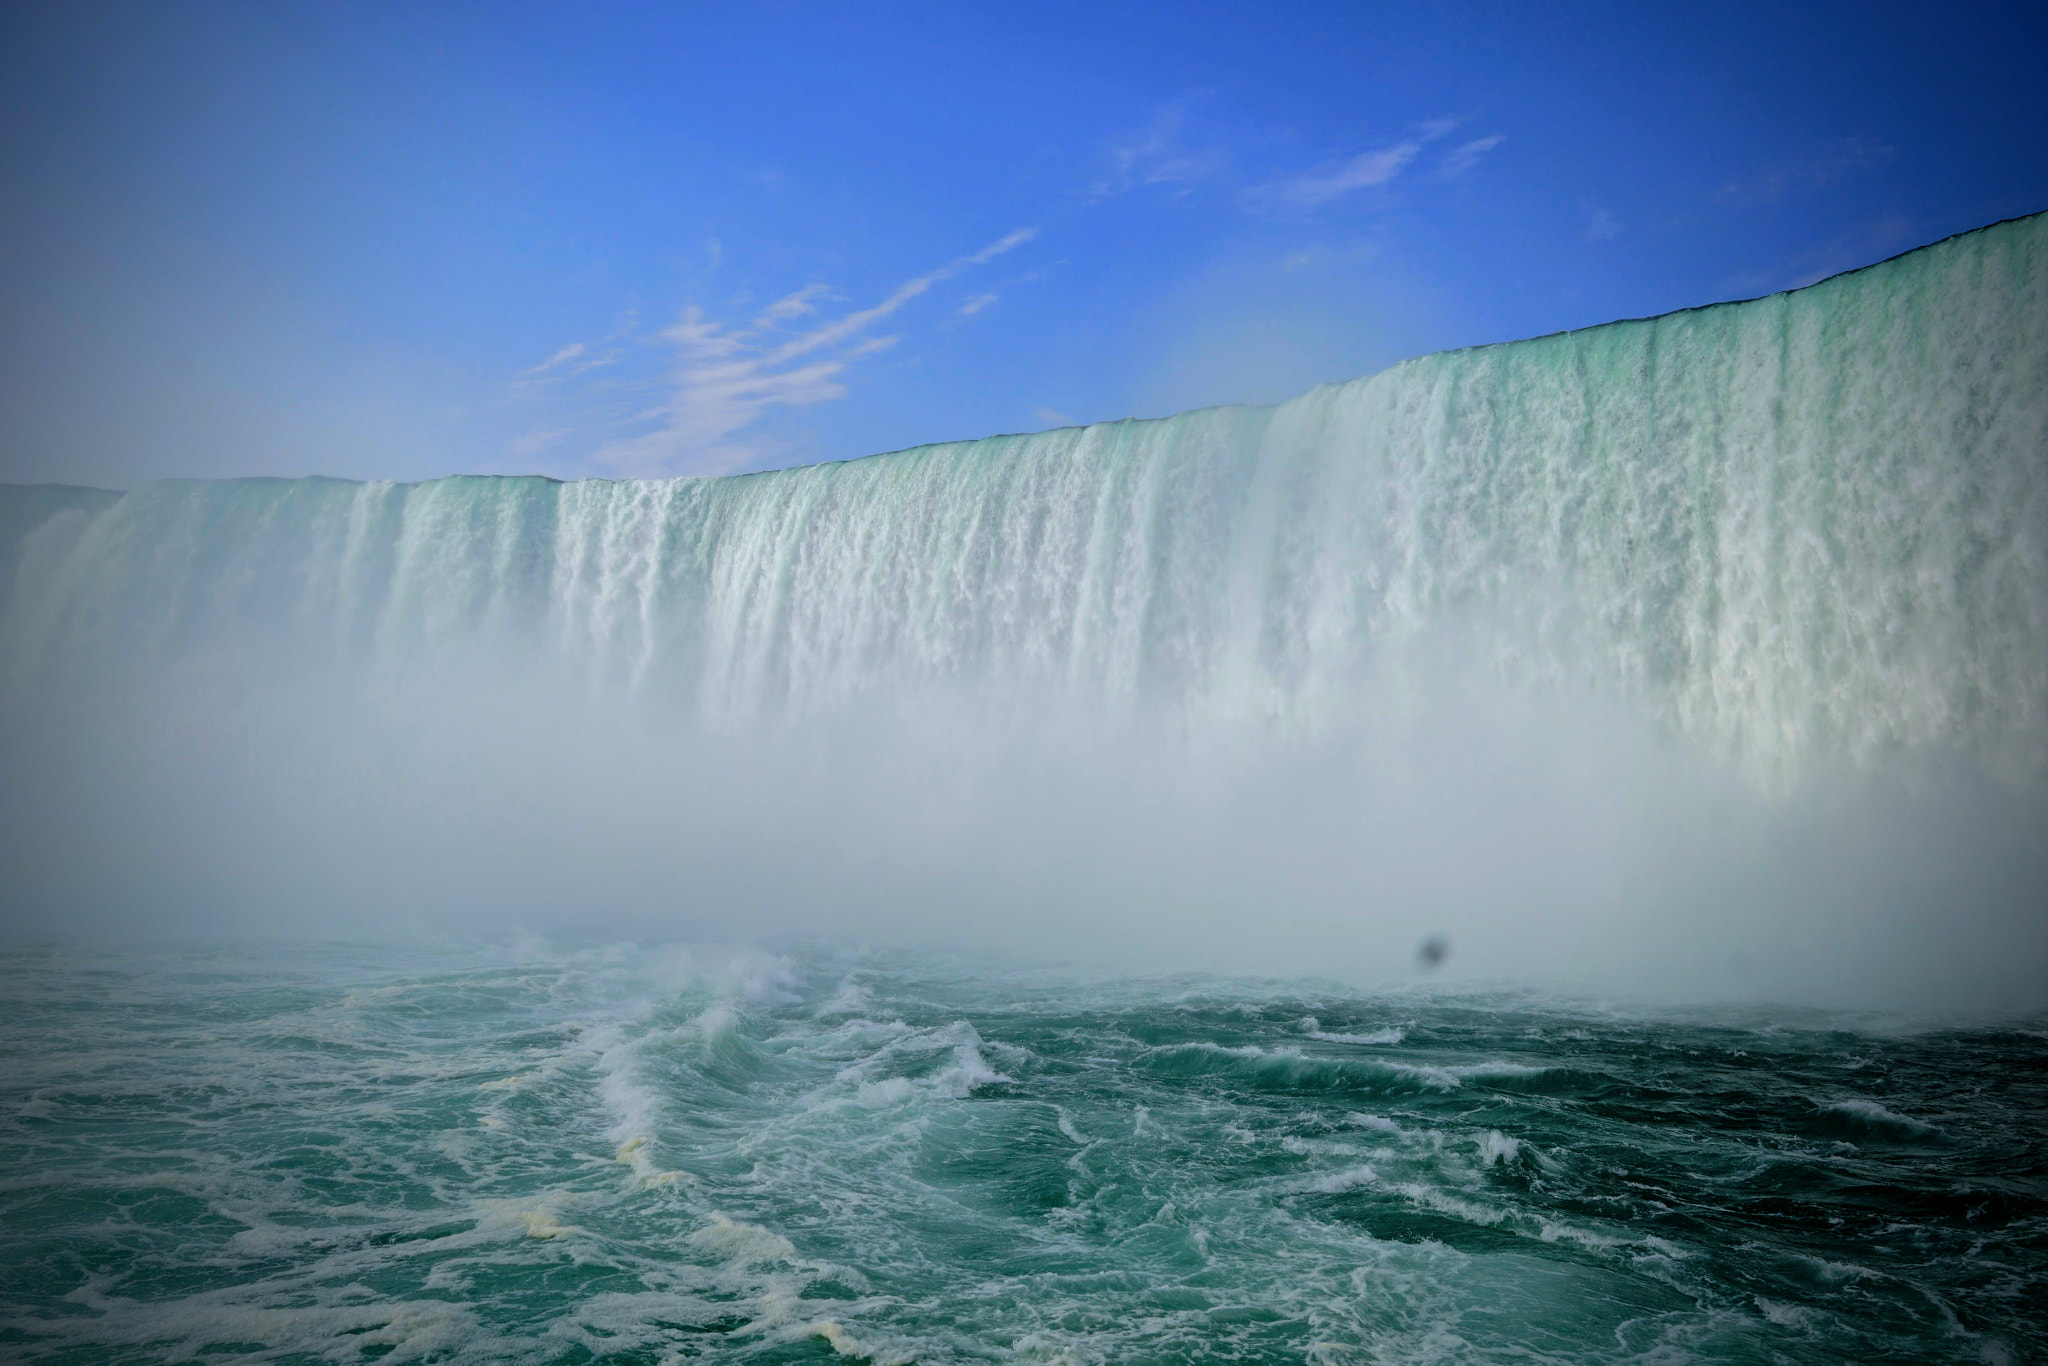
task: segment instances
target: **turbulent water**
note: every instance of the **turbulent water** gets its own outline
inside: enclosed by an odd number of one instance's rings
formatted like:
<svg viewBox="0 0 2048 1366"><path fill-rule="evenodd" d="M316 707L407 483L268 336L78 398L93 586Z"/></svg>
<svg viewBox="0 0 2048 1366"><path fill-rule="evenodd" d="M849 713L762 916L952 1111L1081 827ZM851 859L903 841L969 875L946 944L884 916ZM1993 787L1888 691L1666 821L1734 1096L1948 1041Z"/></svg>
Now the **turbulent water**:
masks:
<svg viewBox="0 0 2048 1366"><path fill-rule="evenodd" d="M731 955L618 945L575 952L228 951L169 955L28 952L1 967L0 1354L31 1362L689 1361L1400 1362L2009 1362L2048 1352L2048 1020L2008 1029L1910 1028L1862 1017L1750 1012L1659 1014L1506 995L1365 994L1323 982L1119 981L902 954Z"/></svg>
<svg viewBox="0 0 2048 1366"><path fill-rule="evenodd" d="M2045 1351L2048 873L2048 215L1990 227L1790 295L1425 358L1281 405L1015 436L732 479L164 482L133 491L0 488L0 1356L69 1361L802 1361L2016 1361ZM756 945L752 954L634 948L623 940ZM341 939L412 943L410 950L260 947ZM1417 943L1451 950L1423 989ZM205 955L109 945L236 943Z"/></svg>

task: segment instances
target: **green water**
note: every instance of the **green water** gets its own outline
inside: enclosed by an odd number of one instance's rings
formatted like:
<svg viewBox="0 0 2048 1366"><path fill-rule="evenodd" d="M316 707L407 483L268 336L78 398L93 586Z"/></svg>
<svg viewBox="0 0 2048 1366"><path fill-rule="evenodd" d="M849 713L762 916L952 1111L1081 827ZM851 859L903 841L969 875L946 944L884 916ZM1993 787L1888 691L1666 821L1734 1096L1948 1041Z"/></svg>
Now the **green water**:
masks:
<svg viewBox="0 0 2048 1366"><path fill-rule="evenodd" d="M754 954L624 944L572 952L535 944L516 951L313 949L121 954L23 949L0 968L0 1357L38 1362L801 1361L1319 1362L2022 1361L2048 1350L2048 1022L1993 1029L1767 1010L1659 1014L1505 993L1355 990L1317 981L1133 980L882 953Z"/></svg>

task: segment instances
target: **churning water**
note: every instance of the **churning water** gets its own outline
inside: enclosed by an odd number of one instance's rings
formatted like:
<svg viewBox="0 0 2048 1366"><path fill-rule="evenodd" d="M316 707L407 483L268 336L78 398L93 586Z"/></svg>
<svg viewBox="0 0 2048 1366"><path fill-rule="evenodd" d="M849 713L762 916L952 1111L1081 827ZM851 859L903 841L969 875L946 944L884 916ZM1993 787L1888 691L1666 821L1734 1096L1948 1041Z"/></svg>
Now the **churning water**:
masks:
<svg viewBox="0 0 2048 1366"><path fill-rule="evenodd" d="M33 1361L547 1362L822 1361L1229 1362L2007 1362L2048 1351L2048 1027L1903 1029L1864 1017L1776 1011L1642 1012L1514 994L1363 993L1330 983L1101 979L899 953L721 954L619 945L571 952L230 951L168 955L33 952L4 967L0 1353Z"/></svg>
<svg viewBox="0 0 2048 1366"><path fill-rule="evenodd" d="M1991 227L1789 295L1421 359L1283 404L1009 437L732 479L168 482L131 491L0 489L0 932L6 933L1 1352L73 1360L809 1360L2004 1360L2041 1351L2048 898L2048 216ZM634 949L489 954L530 943L752 944L787 957ZM413 944L371 951L273 947L315 939ZM145 944L235 943L199 957Z"/></svg>

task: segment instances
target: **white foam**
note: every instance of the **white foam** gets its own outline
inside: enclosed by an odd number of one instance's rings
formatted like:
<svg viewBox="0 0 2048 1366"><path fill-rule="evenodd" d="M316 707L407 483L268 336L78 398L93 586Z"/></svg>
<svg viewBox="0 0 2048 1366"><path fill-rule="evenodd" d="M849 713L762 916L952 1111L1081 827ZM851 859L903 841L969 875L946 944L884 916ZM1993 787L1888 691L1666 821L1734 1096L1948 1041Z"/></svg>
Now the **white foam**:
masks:
<svg viewBox="0 0 2048 1366"><path fill-rule="evenodd" d="M629 1168L642 1188L657 1188L697 1180L691 1173L662 1167L655 1163L648 1151L648 1140L645 1136L635 1135L620 1144L615 1152L615 1159Z"/></svg>
<svg viewBox="0 0 2048 1366"><path fill-rule="evenodd" d="M871 991L852 977L847 977L841 982L833 995L816 1008L819 1015L857 1015L866 1013L873 1007L873 996Z"/></svg>
<svg viewBox="0 0 2048 1366"><path fill-rule="evenodd" d="M446 1359L461 1351L498 1355L513 1345L485 1336L471 1307L432 1299L368 1304L342 1302L336 1291L318 1291L318 1302L287 1307L252 1303L249 1299L260 1287L238 1286L167 1301L142 1302L106 1295L91 1281L66 1298L92 1315L73 1319L40 1317L23 1324L45 1341L71 1342L103 1351L113 1345L152 1349L163 1360L189 1360L225 1341L263 1343L270 1360L281 1354L358 1361L366 1349L385 1348L384 1359L395 1362Z"/></svg>
<svg viewBox="0 0 2048 1366"><path fill-rule="evenodd" d="M1319 1041L1360 1046L1388 1046L1400 1044L1407 1036L1404 1028L1389 1028L1365 1034L1356 1034L1321 1031L1310 1031L1306 1036Z"/></svg>
<svg viewBox="0 0 2048 1366"><path fill-rule="evenodd" d="M1503 1060L1492 1060L1473 1064L1456 1066L1446 1069L1460 1078L1476 1079L1523 1077L1541 1075L1555 1069L1547 1066L1522 1064Z"/></svg>
<svg viewBox="0 0 2048 1366"><path fill-rule="evenodd" d="M660 1094L637 1076L644 1050L655 1034L622 1041L619 1029L613 1026L594 1031L592 1040L603 1048L598 1060L598 1097L615 1120L606 1133L614 1144L614 1159L629 1168L637 1184L644 1188L668 1186L694 1179L687 1173L662 1167L654 1161L651 1150L661 1123L663 1104ZM736 1026L736 1018L727 1007L714 1006L692 1021L691 1029L709 1038Z"/></svg>
<svg viewBox="0 0 2048 1366"><path fill-rule="evenodd" d="M1379 1180L1376 1170L1370 1164L1363 1164L1311 1179L1297 1189L1322 1193L1340 1193L1376 1185Z"/></svg>
<svg viewBox="0 0 2048 1366"><path fill-rule="evenodd" d="M480 1083L478 1089L484 1091L511 1090L519 1089L553 1075L553 1068L543 1068Z"/></svg>
<svg viewBox="0 0 2048 1366"><path fill-rule="evenodd" d="M759 953L740 953L724 963L717 976L717 988L721 994L738 996L761 1006L777 1006L793 1004L799 1001L802 977L791 960L778 956Z"/></svg>
<svg viewBox="0 0 2048 1366"><path fill-rule="evenodd" d="M1305 1016L1298 1023L1298 1030L1307 1037L1318 1041L1361 1046L1397 1045L1404 1041L1407 1032L1404 1028L1392 1027L1367 1033L1351 1033L1323 1031L1316 1016Z"/></svg>
<svg viewBox="0 0 2048 1366"><path fill-rule="evenodd" d="M1413 1203L1467 1222L1485 1226L1499 1225L1510 1216L1504 1211L1475 1203L1449 1194L1439 1189L1418 1183L1410 1182L1396 1184L1393 1189Z"/></svg>
<svg viewBox="0 0 2048 1366"><path fill-rule="evenodd" d="M947 1033L954 1042L955 1066L937 1075L937 1085L941 1093L963 1100L976 1089L984 1085L1012 1083L1012 1079L990 1067L983 1057L981 1036L969 1022L959 1021Z"/></svg>
<svg viewBox="0 0 2048 1366"><path fill-rule="evenodd" d="M1477 1146L1482 1167L1514 1163L1520 1155L1521 1145L1519 1140L1505 1136L1497 1130L1489 1130L1478 1142Z"/></svg>
<svg viewBox="0 0 2048 1366"><path fill-rule="evenodd" d="M1445 1090L1459 1089L1463 1082L1456 1070L1436 1066L1395 1063L1385 1063L1386 1068L1397 1075L1404 1076L1432 1089Z"/></svg>
<svg viewBox="0 0 2048 1366"><path fill-rule="evenodd" d="M710 1251L735 1265L749 1265L768 1262L792 1262L795 1258L795 1248L787 1239L762 1226L732 1219L724 1214L714 1211L706 1225L690 1234L686 1240L690 1245Z"/></svg>
<svg viewBox="0 0 2048 1366"><path fill-rule="evenodd" d="M845 1330L837 1321L827 1319L808 1324L807 1335L825 1340L838 1355L872 1361L877 1366L907 1366L914 1356L881 1352L862 1343Z"/></svg>
<svg viewBox="0 0 2048 1366"><path fill-rule="evenodd" d="M875 1109L892 1107L907 1102L917 1091L910 1079L903 1077L892 1077L874 1081L864 1081L860 1083L855 1097L858 1104L866 1108Z"/></svg>
<svg viewBox="0 0 2048 1366"><path fill-rule="evenodd" d="M565 1207L581 1199L577 1192L550 1190L526 1197L481 1200L474 1206L479 1228L487 1231L515 1231L527 1237L546 1240L583 1232L578 1226L562 1222L560 1217Z"/></svg>
<svg viewBox="0 0 2048 1366"><path fill-rule="evenodd" d="M1852 1098L1830 1103L1821 1107L1824 1112L1840 1114L1856 1119L1872 1128L1887 1129L1904 1136L1932 1136L1942 1132L1936 1127L1897 1113L1874 1101L1862 1098Z"/></svg>
<svg viewBox="0 0 2048 1366"><path fill-rule="evenodd" d="M1758 1295L1754 1300L1760 1311L1768 1321L1775 1325L1800 1331L1808 1331L1819 1322L1819 1315L1814 1311L1804 1307L1773 1301Z"/></svg>
<svg viewBox="0 0 2048 1366"><path fill-rule="evenodd" d="M707 1008L692 1021L692 1025L709 1042L737 1035L743 1017L730 1004L718 1003Z"/></svg>

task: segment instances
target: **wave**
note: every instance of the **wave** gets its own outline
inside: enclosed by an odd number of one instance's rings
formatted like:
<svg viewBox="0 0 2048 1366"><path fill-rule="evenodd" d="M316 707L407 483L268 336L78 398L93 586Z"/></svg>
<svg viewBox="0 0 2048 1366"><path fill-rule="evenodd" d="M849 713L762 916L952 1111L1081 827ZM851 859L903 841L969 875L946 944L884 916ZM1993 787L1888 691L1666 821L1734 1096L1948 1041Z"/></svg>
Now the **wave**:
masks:
<svg viewBox="0 0 2048 1366"><path fill-rule="evenodd" d="M1823 1104L1820 1108L1822 1115L1838 1122L1842 1127L1866 1136L1908 1140L1938 1138L1944 1136L1938 1127L1895 1112L1875 1101L1863 1098L1851 1098Z"/></svg>

